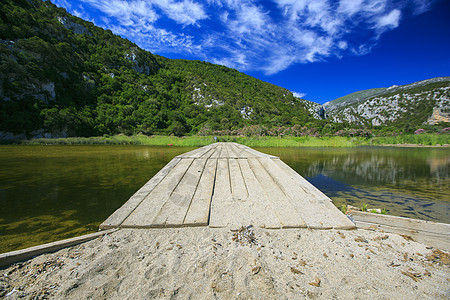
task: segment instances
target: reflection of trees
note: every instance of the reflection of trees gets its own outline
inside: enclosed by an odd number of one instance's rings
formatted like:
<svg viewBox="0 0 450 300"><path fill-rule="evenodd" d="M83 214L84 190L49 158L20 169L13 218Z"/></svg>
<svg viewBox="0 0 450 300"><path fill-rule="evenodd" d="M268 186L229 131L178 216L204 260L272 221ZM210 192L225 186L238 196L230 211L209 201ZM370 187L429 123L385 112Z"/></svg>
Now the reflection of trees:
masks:
<svg viewBox="0 0 450 300"><path fill-rule="evenodd" d="M393 149L379 148L359 148L357 149L335 149L323 150L307 149L298 150L298 153L289 153L284 154L283 151L277 154L301 174L305 177L314 177L320 174L323 174L337 180L350 184L363 184L376 185L381 184L404 185L409 182L412 186L416 181L434 183L448 178L448 169L450 162L450 155L446 154L445 149L413 149L397 148Z"/></svg>

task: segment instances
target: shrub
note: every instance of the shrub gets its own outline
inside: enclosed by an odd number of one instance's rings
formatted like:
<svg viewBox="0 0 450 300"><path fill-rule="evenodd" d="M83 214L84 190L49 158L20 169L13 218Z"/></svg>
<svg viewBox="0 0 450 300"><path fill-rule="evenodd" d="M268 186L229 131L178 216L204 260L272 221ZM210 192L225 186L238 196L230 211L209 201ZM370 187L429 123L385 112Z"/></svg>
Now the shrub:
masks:
<svg viewBox="0 0 450 300"><path fill-rule="evenodd" d="M423 129L417 129L414 133L415 135L416 133L416 135L425 133L425 130Z"/></svg>

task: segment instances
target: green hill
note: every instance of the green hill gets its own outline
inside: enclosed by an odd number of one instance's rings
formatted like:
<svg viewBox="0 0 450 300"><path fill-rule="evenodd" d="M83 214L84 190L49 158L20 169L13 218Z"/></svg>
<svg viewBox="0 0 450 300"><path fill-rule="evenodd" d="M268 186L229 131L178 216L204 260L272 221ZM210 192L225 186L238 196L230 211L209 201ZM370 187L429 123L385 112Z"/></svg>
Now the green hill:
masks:
<svg viewBox="0 0 450 300"><path fill-rule="evenodd" d="M130 134L141 132L145 134L173 134L180 135L198 132L203 126L213 130L234 129L253 124L292 125L316 121L304 106L304 101L294 97L290 91L256 79L232 69L199 61L173 60L155 55L141 49L135 44L93 24L71 15L47 1L35 0L3 0L0 5L0 131L31 136L86 136L123 133Z"/></svg>

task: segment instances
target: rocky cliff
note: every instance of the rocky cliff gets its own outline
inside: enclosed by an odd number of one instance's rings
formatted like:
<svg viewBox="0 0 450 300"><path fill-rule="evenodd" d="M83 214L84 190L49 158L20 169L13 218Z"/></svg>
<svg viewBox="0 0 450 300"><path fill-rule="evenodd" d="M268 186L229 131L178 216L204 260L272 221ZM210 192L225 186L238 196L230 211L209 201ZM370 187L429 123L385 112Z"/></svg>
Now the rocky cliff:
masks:
<svg viewBox="0 0 450 300"><path fill-rule="evenodd" d="M324 104L322 108L324 109L326 117L336 122L346 122L372 126L392 125L409 121L413 121L418 125L425 123L432 124L436 124L440 122L449 122L450 112L450 77L440 77L401 86L394 86L387 88L380 88L357 92L337 99ZM316 109L317 113L321 110Z"/></svg>

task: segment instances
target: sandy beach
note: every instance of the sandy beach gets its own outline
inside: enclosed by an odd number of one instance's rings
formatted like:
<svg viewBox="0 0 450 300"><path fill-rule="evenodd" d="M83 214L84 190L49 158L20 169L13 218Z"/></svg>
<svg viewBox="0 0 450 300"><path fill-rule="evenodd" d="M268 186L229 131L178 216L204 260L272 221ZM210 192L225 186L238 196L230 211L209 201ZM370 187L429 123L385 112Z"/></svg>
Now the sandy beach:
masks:
<svg viewBox="0 0 450 300"><path fill-rule="evenodd" d="M449 254L395 234L366 230L352 230L348 231L297 229L270 230L250 227L235 231L223 228L194 227L190 228L148 229L122 229L97 239L49 254L45 254L1 270L0 281L0 297L8 299L43 299L47 298L66 299L450 299Z"/></svg>

